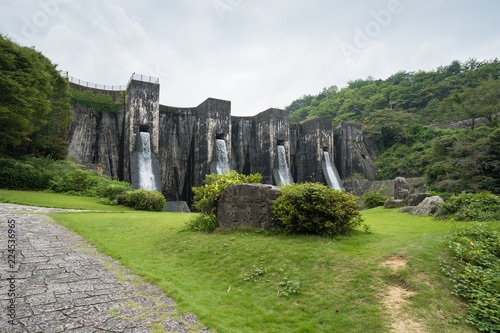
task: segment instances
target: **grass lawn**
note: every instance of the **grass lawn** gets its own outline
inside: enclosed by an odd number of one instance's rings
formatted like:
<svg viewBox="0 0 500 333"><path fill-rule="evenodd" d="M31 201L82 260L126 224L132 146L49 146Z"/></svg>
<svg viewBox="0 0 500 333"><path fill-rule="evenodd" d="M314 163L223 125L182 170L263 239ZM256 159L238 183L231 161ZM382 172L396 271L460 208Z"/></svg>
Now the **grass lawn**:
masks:
<svg viewBox="0 0 500 333"><path fill-rule="evenodd" d="M131 207L121 206L105 205L98 202L98 198L93 197L71 196L63 194L43 192L6 190L0 188L0 203L6 203L27 205L54 208L74 209L93 210L114 211L118 212L125 211L136 211Z"/></svg>
<svg viewBox="0 0 500 333"><path fill-rule="evenodd" d="M192 214L138 212L126 214L104 213L52 213L52 217L61 224L74 230L94 244L99 250L120 260L123 264L157 285L177 301L179 312L193 312L207 328L221 332L389 332L392 325L399 326L403 332L417 327L421 332L475 332L475 329L453 319L466 313L465 304L450 294L451 285L440 271L439 263L446 255L442 238L461 223L437 221L431 218L401 214L394 210L378 208L363 212L365 223L371 226L371 235L357 229L351 237L326 238L310 236L282 236L262 231L220 231L210 234L185 231L185 222ZM404 259L406 266L396 269L381 264L387 260L395 257ZM404 301L390 302L393 290L406 290ZM300 282L300 293L292 293L295 283Z"/></svg>

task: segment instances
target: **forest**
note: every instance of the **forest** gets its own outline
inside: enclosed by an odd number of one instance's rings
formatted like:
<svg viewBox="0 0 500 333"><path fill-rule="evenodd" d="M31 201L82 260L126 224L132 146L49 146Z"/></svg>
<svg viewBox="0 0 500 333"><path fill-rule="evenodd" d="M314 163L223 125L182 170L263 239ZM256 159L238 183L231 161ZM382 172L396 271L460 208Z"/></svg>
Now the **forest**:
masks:
<svg viewBox="0 0 500 333"><path fill-rule="evenodd" d="M401 71L384 80L371 78L349 81L346 87L340 90L335 86L325 88L318 95L304 95L285 108L290 112L290 122L301 122L316 118L325 118L333 121L334 127L343 122L362 123L367 140L373 140L378 148L375 162L378 168L378 176L382 179L390 179L400 176L425 176L430 187L439 192L459 193L463 191L490 191L500 194L500 63L498 59L483 61L471 59L463 63L456 61L431 71L408 72Z"/></svg>

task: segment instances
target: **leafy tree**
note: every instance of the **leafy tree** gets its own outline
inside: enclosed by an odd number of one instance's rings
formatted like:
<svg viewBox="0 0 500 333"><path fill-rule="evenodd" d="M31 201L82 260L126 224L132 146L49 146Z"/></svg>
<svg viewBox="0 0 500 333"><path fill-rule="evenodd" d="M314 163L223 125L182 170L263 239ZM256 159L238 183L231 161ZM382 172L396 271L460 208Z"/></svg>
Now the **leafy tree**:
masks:
<svg viewBox="0 0 500 333"><path fill-rule="evenodd" d="M70 113L68 83L59 73L54 64L40 53L31 48L20 46L0 34L0 154L18 157L25 155L51 155L62 158L66 147L65 134L70 121Z"/></svg>

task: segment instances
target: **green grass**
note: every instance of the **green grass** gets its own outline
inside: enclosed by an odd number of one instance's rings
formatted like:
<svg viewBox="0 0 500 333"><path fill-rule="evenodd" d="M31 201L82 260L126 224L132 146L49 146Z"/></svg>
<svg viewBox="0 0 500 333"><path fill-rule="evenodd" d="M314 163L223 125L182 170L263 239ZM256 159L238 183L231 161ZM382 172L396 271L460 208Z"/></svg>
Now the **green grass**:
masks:
<svg viewBox="0 0 500 333"><path fill-rule="evenodd" d="M99 250L120 260L123 264L157 285L178 302L179 311L195 313L203 324L220 332L388 332L393 319L382 301L382 296L387 293L388 285L399 285L417 292L404 307L405 313L419 322L424 332L475 332L463 322L455 323L454 318L465 314L466 308L462 302L450 294L451 286L440 270L439 261L447 256L442 239L449 231L465 223L437 221L432 218L400 214L395 211L377 208L362 212L371 228L371 235L356 229L351 237L326 238L310 236L282 236L258 230L220 231L213 234L198 233L185 230L185 222L191 214L141 212L126 214L102 213L55 213L50 215L60 223L72 229L96 245ZM397 272L379 264L396 255L405 255L408 259L407 267ZM294 282L300 282L300 293L284 297L284 290L280 283L285 277Z"/></svg>
<svg viewBox="0 0 500 333"><path fill-rule="evenodd" d="M0 202L5 203L18 204L54 208L75 209L113 211L119 212L128 211L135 211L133 208L122 206L105 205L98 202L98 198L94 197L72 196L62 194L45 192L8 190L0 189Z"/></svg>

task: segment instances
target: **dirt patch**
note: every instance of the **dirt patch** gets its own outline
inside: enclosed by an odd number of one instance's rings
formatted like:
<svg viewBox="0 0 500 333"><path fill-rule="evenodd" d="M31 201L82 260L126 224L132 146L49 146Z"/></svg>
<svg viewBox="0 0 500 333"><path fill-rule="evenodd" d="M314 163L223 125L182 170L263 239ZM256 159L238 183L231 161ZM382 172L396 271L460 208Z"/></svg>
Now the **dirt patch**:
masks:
<svg viewBox="0 0 500 333"><path fill-rule="evenodd" d="M388 284L388 293L383 296L382 301L385 305L388 313L392 320L392 332L402 333L405 332L425 332L421 324L410 315L405 309L405 305L409 303L408 298L416 294L416 291L409 288L404 283ZM389 267L396 271L405 268L409 257L403 256L395 256L381 263L381 266Z"/></svg>
<svg viewBox="0 0 500 333"><path fill-rule="evenodd" d="M400 269L405 268L409 257L402 255L398 256L395 256L386 260L385 261L381 263L381 266L389 267L395 270L399 270Z"/></svg>

